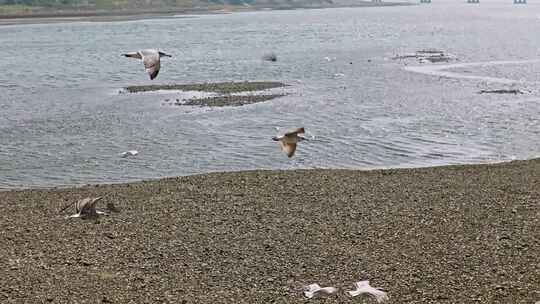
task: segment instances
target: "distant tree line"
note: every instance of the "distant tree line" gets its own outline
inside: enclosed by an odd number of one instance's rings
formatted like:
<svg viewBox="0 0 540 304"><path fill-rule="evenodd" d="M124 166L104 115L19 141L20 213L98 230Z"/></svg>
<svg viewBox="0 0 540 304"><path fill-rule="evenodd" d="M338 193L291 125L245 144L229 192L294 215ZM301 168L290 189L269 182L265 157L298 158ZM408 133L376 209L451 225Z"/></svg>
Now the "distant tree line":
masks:
<svg viewBox="0 0 540 304"><path fill-rule="evenodd" d="M180 6L185 7L190 7L200 5L267 5L271 6L278 5L284 5L293 6L299 3L317 3L326 2L331 3L331 0L0 0L0 5L22 5L29 6L52 7L77 7L112 8L130 8L147 7L151 6L156 7L176 7Z"/></svg>
<svg viewBox="0 0 540 304"><path fill-rule="evenodd" d="M40 6L62 6L71 5L73 6L88 5L90 4L88 0L0 0L0 5L17 5Z"/></svg>
<svg viewBox="0 0 540 304"><path fill-rule="evenodd" d="M17 5L40 6L64 6L68 5L75 6L98 6L104 4L109 4L113 6L119 5L122 6L140 6L145 4L148 5L152 3L175 5L186 5L196 3L223 4L237 5L252 4L257 0L201 0L197 1L183 0L0 0L0 5Z"/></svg>

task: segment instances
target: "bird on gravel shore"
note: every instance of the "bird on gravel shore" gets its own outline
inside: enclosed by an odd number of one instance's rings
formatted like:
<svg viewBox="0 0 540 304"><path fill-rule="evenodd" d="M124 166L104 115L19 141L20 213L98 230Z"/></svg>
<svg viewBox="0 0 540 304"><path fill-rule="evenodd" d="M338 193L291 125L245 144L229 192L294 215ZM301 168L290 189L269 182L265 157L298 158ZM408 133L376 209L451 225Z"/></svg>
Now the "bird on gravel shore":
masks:
<svg viewBox="0 0 540 304"><path fill-rule="evenodd" d="M347 291L348 294L353 297L364 293L374 297L378 303L384 302L384 301L388 300L388 296L387 296L386 292L385 292L381 290L370 286L368 280L364 280L366 281L360 281L355 283L356 290L351 291Z"/></svg>
<svg viewBox="0 0 540 304"><path fill-rule="evenodd" d="M337 292L337 289L333 287L327 287L321 288L318 284L314 283L304 287L304 296L307 298L312 298L316 296L329 295L333 294Z"/></svg>
<svg viewBox="0 0 540 304"><path fill-rule="evenodd" d="M102 199L102 197L98 197L94 198L85 198L80 200L76 202L75 207L77 213L69 216L67 218L94 218L98 216L99 215L107 214L107 213L96 209L95 207L96 203Z"/></svg>
<svg viewBox="0 0 540 304"><path fill-rule="evenodd" d="M273 137L272 139L275 141L280 141L282 149L286 154L289 158L293 156L296 150L297 143L301 141L306 140L306 138L297 135L300 134L304 134L306 130L302 127L286 133L280 136Z"/></svg>
<svg viewBox="0 0 540 304"><path fill-rule="evenodd" d="M151 80L157 77L160 69L160 58L163 57L172 57L172 56L162 52L155 49L147 49L139 51L123 54L123 56L133 58L142 59L146 71L149 75Z"/></svg>

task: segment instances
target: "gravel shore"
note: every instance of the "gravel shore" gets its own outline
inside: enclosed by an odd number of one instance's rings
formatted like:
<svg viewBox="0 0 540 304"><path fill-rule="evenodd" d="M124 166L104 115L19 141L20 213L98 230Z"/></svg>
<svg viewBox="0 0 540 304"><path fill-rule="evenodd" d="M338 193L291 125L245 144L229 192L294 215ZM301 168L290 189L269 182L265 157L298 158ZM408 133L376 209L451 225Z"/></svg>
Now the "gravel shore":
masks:
<svg viewBox="0 0 540 304"><path fill-rule="evenodd" d="M372 286L387 290L391 303L531 303L540 300L540 159L489 165L475 165L365 171L343 170L253 171L209 174L116 185L87 186L79 188L0 192L0 206L3 212L0 230L0 303L375 303L372 299L364 297L349 298L343 291L352 289L352 282L369 279ZM59 213L63 206L85 196L104 196L102 204L114 203L121 211L95 220L65 219L72 211ZM339 294L330 298L306 300L301 293L301 286L315 282L340 288Z"/></svg>

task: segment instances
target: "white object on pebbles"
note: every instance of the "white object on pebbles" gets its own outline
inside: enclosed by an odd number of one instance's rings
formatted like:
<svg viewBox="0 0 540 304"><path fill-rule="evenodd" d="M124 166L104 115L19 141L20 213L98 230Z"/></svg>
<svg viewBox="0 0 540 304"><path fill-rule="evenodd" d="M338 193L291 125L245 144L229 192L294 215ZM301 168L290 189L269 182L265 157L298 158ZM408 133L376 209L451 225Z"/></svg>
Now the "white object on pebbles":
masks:
<svg viewBox="0 0 540 304"><path fill-rule="evenodd" d="M333 287L327 287L321 288L318 284L314 283L304 287L304 296L309 299L314 297L316 296L329 295L333 294L337 292L337 289Z"/></svg>
<svg viewBox="0 0 540 304"><path fill-rule="evenodd" d="M75 207L77 213L67 217L68 218L89 218L96 217L99 215L106 215L107 213L96 209L95 207L96 203L102 199L102 197L98 197L94 198L85 198L80 200L76 202Z"/></svg>
<svg viewBox="0 0 540 304"><path fill-rule="evenodd" d="M124 158L132 156L134 156L138 155L139 152L136 150L132 150L128 151L121 153L121 157Z"/></svg>
<svg viewBox="0 0 540 304"><path fill-rule="evenodd" d="M370 286L368 280L364 280L366 281L360 281L355 283L356 290L351 291L347 291L348 294L353 297L357 296L364 293L374 297L378 303L381 303L389 299L388 298L387 293L379 289Z"/></svg>

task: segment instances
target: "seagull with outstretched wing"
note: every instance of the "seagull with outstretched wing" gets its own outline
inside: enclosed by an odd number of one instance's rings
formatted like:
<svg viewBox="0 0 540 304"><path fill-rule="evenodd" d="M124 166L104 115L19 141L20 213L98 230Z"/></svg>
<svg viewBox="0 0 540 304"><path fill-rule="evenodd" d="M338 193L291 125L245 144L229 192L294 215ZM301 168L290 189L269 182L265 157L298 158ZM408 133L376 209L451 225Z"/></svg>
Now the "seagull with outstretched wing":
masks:
<svg viewBox="0 0 540 304"><path fill-rule="evenodd" d="M98 216L99 215L107 214L107 213L96 209L95 204L103 198L101 197L97 197L95 198L85 198L80 200L76 202L75 207L77 213L67 217L68 218L94 218Z"/></svg>
<svg viewBox="0 0 540 304"><path fill-rule="evenodd" d="M309 299L318 296L330 295L336 293L337 289L334 287L324 287L322 288L316 283L312 284L311 284L304 287L304 296Z"/></svg>
<svg viewBox="0 0 540 304"><path fill-rule="evenodd" d="M163 57L172 57L172 56L162 52L155 49L147 49L139 51L123 54L123 56L128 57L134 58L142 60L146 71L149 75L151 80L157 77L160 69L160 58Z"/></svg>
<svg viewBox="0 0 540 304"><path fill-rule="evenodd" d="M377 303L381 303L389 299L388 298L387 293L377 288L371 287L368 280L364 280L366 281L360 281L355 283L356 290L351 291L347 291L348 294L353 297L357 296L361 294L367 294L375 298L377 302Z"/></svg>
<svg viewBox="0 0 540 304"><path fill-rule="evenodd" d="M296 150L297 144L297 143L301 141L306 140L307 139L298 135L300 134L304 134L306 130L302 127L286 133L280 136L273 137L272 139L275 141L280 141L282 149L286 154L289 158L293 156Z"/></svg>

